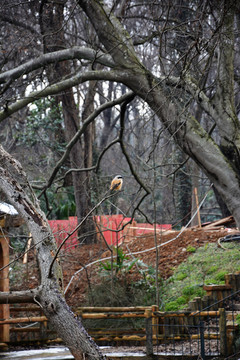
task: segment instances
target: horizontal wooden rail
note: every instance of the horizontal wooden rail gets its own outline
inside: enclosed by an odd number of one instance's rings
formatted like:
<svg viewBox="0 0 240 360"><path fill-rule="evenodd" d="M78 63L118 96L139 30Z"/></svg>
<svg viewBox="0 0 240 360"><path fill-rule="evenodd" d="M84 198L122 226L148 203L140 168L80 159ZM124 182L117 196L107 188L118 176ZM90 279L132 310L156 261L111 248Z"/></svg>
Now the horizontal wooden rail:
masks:
<svg viewBox="0 0 240 360"><path fill-rule="evenodd" d="M92 312L90 313L98 312L96 313L114 312L145 312L145 310L150 309L152 308L150 307L141 306L137 306L135 307L77 307L74 312L76 313L81 312L87 313Z"/></svg>
<svg viewBox="0 0 240 360"><path fill-rule="evenodd" d="M145 314L143 312L142 314L132 313L115 314L97 313L93 314L89 313L90 314L81 314L80 316L84 319L115 319L132 318L145 318Z"/></svg>
<svg viewBox="0 0 240 360"><path fill-rule="evenodd" d="M37 316L35 317L30 317L12 318L10 319L0 320L0 325L9 324L23 323L38 322L42 322L47 321L47 318L44 316Z"/></svg>
<svg viewBox="0 0 240 360"><path fill-rule="evenodd" d="M41 328L39 327L18 327L20 328L16 327L12 327L11 330L11 332L21 333L22 332L40 332L41 330Z"/></svg>
<svg viewBox="0 0 240 360"><path fill-rule="evenodd" d="M117 334L113 335L109 334L96 334L89 332L89 333L94 340L101 341L146 341L146 335L140 336L142 335L123 335ZM161 341L172 341L193 340L197 340L201 339L199 334L194 334L192 335L178 335L174 336L168 335L169 336L159 335L153 335L152 339L156 341L156 340ZM207 334L204 334L204 339L209 340L220 340L220 336L219 334L211 333Z"/></svg>
<svg viewBox="0 0 240 360"><path fill-rule="evenodd" d="M195 340L199 340L200 338L200 334L185 335L183 334L181 335L177 335L173 336L169 335L165 336L166 335L156 335L158 336L153 335L153 340L190 340L188 339ZM208 334L204 334L204 339L213 340L219 340L220 338L220 334L214 333L206 333Z"/></svg>
<svg viewBox="0 0 240 360"><path fill-rule="evenodd" d="M198 317L196 316L207 317L219 317L220 314L219 311L215 310L217 311L207 311L193 312L188 315L190 316L194 316Z"/></svg>
<svg viewBox="0 0 240 360"><path fill-rule="evenodd" d="M131 312L115 313L112 309L111 313L81 313L80 311L74 312L79 315L84 319L114 319L135 318L145 318L146 316L145 312L140 313L142 312L136 313ZM169 313L154 311L152 315L154 317L160 318L183 317L192 317L196 316L207 317L214 317L219 316L219 311L208 311L210 312L205 311L197 313ZM23 323L36 322L40 322L47 321L47 318L44 316L28 316L26 317L22 317L0 320L0 325L6 324Z"/></svg>
<svg viewBox="0 0 240 360"><path fill-rule="evenodd" d="M134 335L145 334L145 329L134 330L130 329L107 329L103 330L89 329L88 332L91 335L97 335L95 336L102 335L113 335L113 336L117 334L118 335Z"/></svg>
<svg viewBox="0 0 240 360"><path fill-rule="evenodd" d="M191 312L184 312L178 313L180 312L175 313L171 312L166 312L154 311L153 314L153 316L170 318L175 317L209 317L219 317L219 311L209 311Z"/></svg>
<svg viewBox="0 0 240 360"><path fill-rule="evenodd" d="M99 336L90 334L93 339L93 340L98 341L146 341L146 335L141 336L139 335L117 335L119 334L113 335L107 335L109 334Z"/></svg>

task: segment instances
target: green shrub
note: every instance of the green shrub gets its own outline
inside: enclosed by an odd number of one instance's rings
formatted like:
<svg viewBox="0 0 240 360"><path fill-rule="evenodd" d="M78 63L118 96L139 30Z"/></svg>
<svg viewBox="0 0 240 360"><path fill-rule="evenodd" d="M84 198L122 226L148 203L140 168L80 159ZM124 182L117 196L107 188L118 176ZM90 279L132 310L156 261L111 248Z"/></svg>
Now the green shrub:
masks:
<svg viewBox="0 0 240 360"><path fill-rule="evenodd" d="M196 297L202 297L205 293L205 292L201 286L197 285L190 285L185 287L182 292L183 295L188 298L188 301Z"/></svg>
<svg viewBox="0 0 240 360"><path fill-rule="evenodd" d="M177 311L179 309L179 305L176 300L174 301L172 301L166 304L165 307L165 311Z"/></svg>
<svg viewBox="0 0 240 360"><path fill-rule="evenodd" d="M217 265L213 265L211 266L206 270L206 274L208 275L212 275L211 274L216 272L218 270L219 266Z"/></svg>
<svg viewBox="0 0 240 360"><path fill-rule="evenodd" d="M180 297L176 299L176 301L178 305L182 305L187 304L188 300L189 299L185 296L180 296Z"/></svg>
<svg viewBox="0 0 240 360"><path fill-rule="evenodd" d="M194 253L196 252L196 248L190 245L187 247L187 252Z"/></svg>
<svg viewBox="0 0 240 360"><path fill-rule="evenodd" d="M191 285L189 286L185 286L187 287L183 288L182 292L183 294L184 295L189 297L195 293L196 287L195 285Z"/></svg>
<svg viewBox="0 0 240 360"><path fill-rule="evenodd" d="M219 271L214 277L214 281L215 280L217 284L220 283L224 283L225 281L225 276L227 273L227 271L221 270L223 271Z"/></svg>
<svg viewBox="0 0 240 360"><path fill-rule="evenodd" d="M188 275L185 273L181 272L177 274L176 273L175 280L177 281L181 281L185 279Z"/></svg>

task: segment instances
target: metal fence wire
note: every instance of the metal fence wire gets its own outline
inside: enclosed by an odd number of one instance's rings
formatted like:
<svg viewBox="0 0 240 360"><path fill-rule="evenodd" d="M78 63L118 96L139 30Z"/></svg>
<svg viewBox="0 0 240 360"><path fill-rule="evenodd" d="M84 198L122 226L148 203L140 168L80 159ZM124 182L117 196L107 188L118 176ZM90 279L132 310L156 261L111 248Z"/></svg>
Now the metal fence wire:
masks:
<svg viewBox="0 0 240 360"><path fill-rule="evenodd" d="M154 312L151 319L146 319L146 328L147 340L146 351L148 355L152 354L159 355L181 355L200 356L203 360L208 356L221 356L226 357L232 355L238 351L237 345L239 336L239 344L240 340L239 327L237 323L237 315L240 314L240 289L222 299L215 302L204 308L197 311L160 312L158 311Z"/></svg>

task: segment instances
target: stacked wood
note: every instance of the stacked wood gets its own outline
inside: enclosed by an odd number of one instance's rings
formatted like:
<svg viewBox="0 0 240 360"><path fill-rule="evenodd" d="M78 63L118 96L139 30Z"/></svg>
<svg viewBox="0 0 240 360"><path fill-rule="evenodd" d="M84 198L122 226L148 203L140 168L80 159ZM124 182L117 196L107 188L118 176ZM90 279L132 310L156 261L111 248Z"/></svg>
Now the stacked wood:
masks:
<svg viewBox="0 0 240 360"><path fill-rule="evenodd" d="M224 228L235 225L235 221L232 215L227 217L211 222L201 224L201 229L204 230L208 231L211 230L211 231L216 230L224 229ZM187 228L193 230L199 228L199 225L196 225L189 228Z"/></svg>

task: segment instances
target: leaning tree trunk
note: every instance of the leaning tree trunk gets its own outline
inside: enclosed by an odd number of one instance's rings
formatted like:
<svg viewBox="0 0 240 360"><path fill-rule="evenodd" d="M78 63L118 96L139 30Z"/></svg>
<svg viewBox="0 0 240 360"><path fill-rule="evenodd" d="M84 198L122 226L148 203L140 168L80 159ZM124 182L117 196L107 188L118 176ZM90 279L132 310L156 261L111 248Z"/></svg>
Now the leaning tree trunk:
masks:
<svg viewBox="0 0 240 360"><path fill-rule="evenodd" d="M95 360L104 358L98 347L89 336L80 321L74 315L66 303L63 294L63 282L61 266L58 259L54 262L54 256L57 250L55 240L45 215L41 210L39 206L39 202L32 191L25 174L20 164L0 146L0 188L6 195L9 200L26 222L29 230L32 234L40 270L41 283L38 289L28 292L28 298L33 298L33 300L41 306L45 315L48 319L49 323L72 353L76 360L82 360L83 358Z"/></svg>
<svg viewBox="0 0 240 360"><path fill-rule="evenodd" d="M116 63L116 68L114 72L114 79L127 85L134 93L142 98L158 116L160 120L182 149L187 154L195 161L208 177L215 187L231 213L234 217L238 227L240 227L240 178L239 169L240 125L234 107L234 87L233 83L234 71L233 63L234 59L234 33L233 29L234 21L234 7L228 7L227 16L221 13L221 5L219 9L219 14L222 18L222 38L219 47L219 67L218 88L215 98L210 100L192 79L188 72L183 73L181 78L168 77L160 80L140 62L129 35L111 11L98 0L78 0L79 4L85 12L94 27L100 41ZM199 123L193 115L185 110L174 91L179 87L183 87L215 121L222 140L220 146ZM227 1L222 1L221 3L226 7Z"/></svg>

